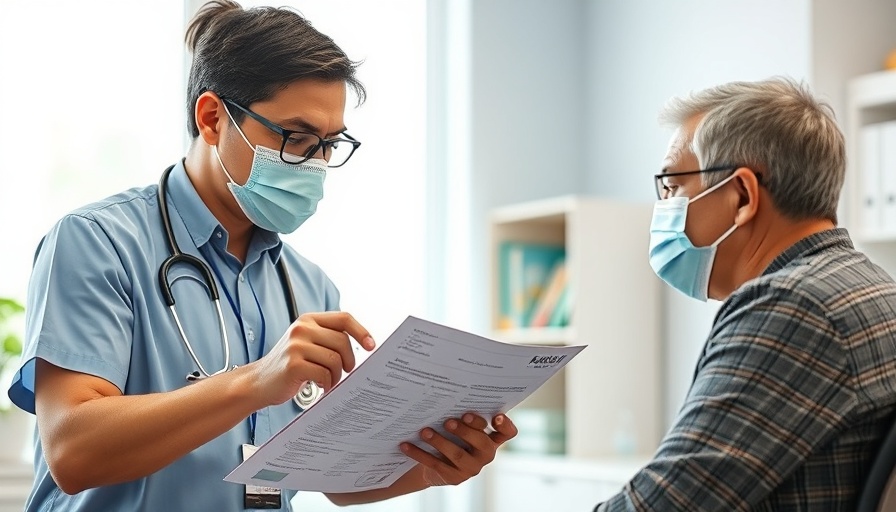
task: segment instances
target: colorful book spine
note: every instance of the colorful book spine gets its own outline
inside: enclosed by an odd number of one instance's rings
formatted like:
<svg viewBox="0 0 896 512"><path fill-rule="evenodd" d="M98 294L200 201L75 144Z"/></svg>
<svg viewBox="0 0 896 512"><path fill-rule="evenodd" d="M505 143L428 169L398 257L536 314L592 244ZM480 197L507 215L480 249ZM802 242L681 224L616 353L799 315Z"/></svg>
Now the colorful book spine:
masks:
<svg viewBox="0 0 896 512"><path fill-rule="evenodd" d="M570 284L568 282L563 290L559 299L551 315L547 325L550 327L564 327L569 325L571 316L573 298Z"/></svg>
<svg viewBox="0 0 896 512"><path fill-rule="evenodd" d="M540 244L510 241L506 241L499 245L499 297L500 311L499 328L510 329L530 326L536 304L546 288L551 273L558 263L565 258L565 248L561 245Z"/></svg>
<svg viewBox="0 0 896 512"><path fill-rule="evenodd" d="M567 285L567 271L565 260L561 259L554 267L551 272L546 285L534 308L530 323L530 327L544 327L548 326L551 318L560 300Z"/></svg>

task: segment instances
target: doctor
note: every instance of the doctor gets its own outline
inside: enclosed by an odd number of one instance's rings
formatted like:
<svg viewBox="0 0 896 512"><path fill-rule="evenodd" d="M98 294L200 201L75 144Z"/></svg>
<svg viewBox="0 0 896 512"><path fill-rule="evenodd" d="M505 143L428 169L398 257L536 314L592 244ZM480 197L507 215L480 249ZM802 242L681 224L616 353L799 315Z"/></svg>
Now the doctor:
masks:
<svg viewBox="0 0 896 512"><path fill-rule="evenodd" d="M198 510L233 511L254 508L288 509L292 491L271 497L221 479L242 461L244 450L262 443L302 411L294 397L311 381L327 391L355 364L350 336L366 350L375 348L370 334L352 315L339 311L339 292L321 269L282 242L277 234L292 232L314 213L327 174L346 163L360 146L342 122L348 87L363 101L365 89L355 76L355 66L334 42L291 9L243 8L230 0L217 0L204 5L188 27L186 41L193 55L187 95L188 129L194 140L185 158L165 171L159 186L135 188L78 209L59 220L38 246L29 291L24 362L8 393L16 405L37 415L36 475L27 510ZM485 419L469 413L444 425L459 441L452 441L427 428L415 443L401 443L400 449L419 464L389 488L328 497L338 505L376 501L437 485L456 484L471 478L493 459L497 448L517 431L505 415L495 417L489 433ZM152 138L135 123L132 135ZM362 257L365 249L341 242ZM129 107L140 113L139 97ZM421 449L424 444L434 449L437 457Z"/></svg>

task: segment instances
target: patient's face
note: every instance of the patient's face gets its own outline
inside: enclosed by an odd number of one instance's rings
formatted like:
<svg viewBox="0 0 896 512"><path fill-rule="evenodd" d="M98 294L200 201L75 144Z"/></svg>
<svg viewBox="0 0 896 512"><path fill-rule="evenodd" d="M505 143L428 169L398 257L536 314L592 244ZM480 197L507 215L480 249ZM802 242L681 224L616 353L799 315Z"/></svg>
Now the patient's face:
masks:
<svg viewBox="0 0 896 512"><path fill-rule="evenodd" d="M693 198L708 188L703 184L704 174L691 174L679 177L673 176L677 173L700 170L699 160L690 147L693 135L700 118L696 116L677 129L671 137L663 163L663 168L669 177L666 181L669 186L669 197L682 197ZM728 185L725 185L689 204L686 222L686 233L693 244L698 247L708 246L714 242L734 224L735 211L725 201L726 196L724 192Z"/></svg>
<svg viewBox="0 0 896 512"><path fill-rule="evenodd" d="M694 197L703 190L701 174L692 173L700 168L697 157L691 150L689 145L690 136L686 127L679 127L670 140L666 155L663 161L662 172L666 177L662 179L662 198L683 197Z"/></svg>

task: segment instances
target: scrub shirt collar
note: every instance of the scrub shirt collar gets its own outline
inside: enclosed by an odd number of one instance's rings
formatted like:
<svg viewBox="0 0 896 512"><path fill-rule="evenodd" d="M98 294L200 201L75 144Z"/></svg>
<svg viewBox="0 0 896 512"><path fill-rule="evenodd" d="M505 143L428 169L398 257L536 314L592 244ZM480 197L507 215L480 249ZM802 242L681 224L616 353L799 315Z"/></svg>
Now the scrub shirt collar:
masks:
<svg viewBox="0 0 896 512"><path fill-rule="evenodd" d="M168 193L169 201L173 206L172 211L177 213L171 217L180 218L196 247L199 248L214 240L217 233L221 233L221 239L226 247L227 232L214 216L199 196L188 177L182 159L176 163L168 179ZM283 244L277 233L257 228L251 242L250 253L254 251L267 252L273 263L277 263L281 254Z"/></svg>

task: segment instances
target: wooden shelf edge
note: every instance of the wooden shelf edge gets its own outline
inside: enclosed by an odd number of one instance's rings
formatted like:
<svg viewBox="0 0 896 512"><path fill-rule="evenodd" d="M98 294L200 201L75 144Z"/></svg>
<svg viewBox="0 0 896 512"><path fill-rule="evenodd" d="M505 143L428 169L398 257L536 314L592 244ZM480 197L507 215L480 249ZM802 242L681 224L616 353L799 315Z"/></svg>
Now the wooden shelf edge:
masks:
<svg viewBox="0 0 896 512"><path fill-rule="evenodd" d="M871 243L875 244L886 243L892 243L896 242L896 233L888 232L875 232L871 231L867 232L859 231L854 238L856 243Z"/></svg>
<svg viewBox="0 0 896 512"><path fill-rule="evenodd" d="M493 339L507 343L523 345L564 346L571 343L576 339L574 328L570 327L547 327L545 328L526 328L499 330L492 331L491 335Z"/></svg>
<svg viewBox="0 0 896 512"><path fill-rule="evenodd" d="M537 200L525 203L520 203L506 206L495 209L491 215L492 222L500 224L535 220L541 218L560 216L566 214L574 209L577 203L582 198L572 195Z"/></svg>
<svg viewBox="0 0 896 512"><path fill-rule="evenodd" d="M855 108L864 108L884 105L896 103L896 71L892 70L886 70L863 75L854 78L850 80L848 85L849 95L849 103Z"/></svg>
<svg viewBox="0 0 896 512"><path fill-rule="evenodd" d="M493 464L501 468L511 468L515 471L538 474L549 474L556 477L566 476L599 480L604 479L626 479L632 477L652 459L650 455L617 456L593 458L578 458L567 455L543 455L518 453L502 450L498 454Z"/></svg>

